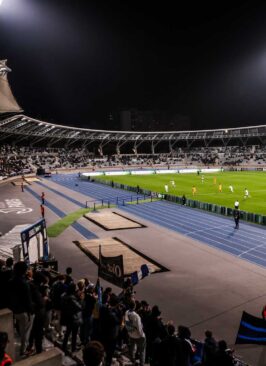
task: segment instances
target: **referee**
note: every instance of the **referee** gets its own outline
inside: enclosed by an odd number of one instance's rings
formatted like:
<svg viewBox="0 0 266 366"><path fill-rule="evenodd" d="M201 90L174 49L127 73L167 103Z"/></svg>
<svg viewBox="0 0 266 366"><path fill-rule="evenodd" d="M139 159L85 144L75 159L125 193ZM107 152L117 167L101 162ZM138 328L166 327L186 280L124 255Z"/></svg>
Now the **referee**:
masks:
<svg viewBox="0 0 266 366"><path fill-rule="evenodd" d="M233 212L233 215L235 223L235 229L239 229L239 222L240 216L240 212L238 208L235 208Z"/></svg>

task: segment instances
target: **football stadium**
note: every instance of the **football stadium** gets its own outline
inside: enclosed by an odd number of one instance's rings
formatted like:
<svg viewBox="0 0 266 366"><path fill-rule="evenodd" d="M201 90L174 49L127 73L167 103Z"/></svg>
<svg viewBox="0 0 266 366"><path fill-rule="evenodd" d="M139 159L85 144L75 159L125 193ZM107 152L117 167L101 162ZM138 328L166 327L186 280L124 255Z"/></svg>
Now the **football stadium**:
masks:
<svg viewBox="0 0 266 366"><path fill-rule="evenodd" d="M18 103L12 91L8 80L12 65L4 59L0 63L0 341L0 365L96 365L207 366L231 365L246 366L264 366L266 362L265 346L266 342L266 294L264 281L266 274L266 125L260 125L213 129L169 131L147 131L91 129L53 123L29 116Z"/></svg>
<svg viewBox="0 0 266 366"><path fill-rule="evenodd" d="M103 7L101 11L87 5L99 18L83 19L81 2L60 2L60 17L55 1L40 5L41 13L27 0L19 10L14 8L8 15L6 2L0 0L0 33L15 35L14 49L9 60L0 60L0 366L195 366L266 366L266 360L266 204L266 125L243 122L234 123L238 127L197 128L183 115L169 117L170 113L122 109L123 123L116 125L113 112L108 113L108 122L81 123L75 101L87 94L86 114L94 103L93 94L99 93L111 111L113 101L126 96L134 103L136 90L148 100L155 96L150 90L162 88L161 101L172 95L186 105L185 95L192 79L197 90L204 95L204 80L210 74L217 85L217 89L207 90L209 116L220 113L212 104L222 77L230 85L228 74L222 72L217 76L211 67L204 66L206 60L222 57L214 45L220 29L218 16L188 26L181 16L171 25L171 16L167 13L166 21L162 19L164 12L122 4ZM73 124L67 119L60 124L54 119L34 117L34 106L48 110L54 102L64 117L72 109ZM257 89L265 80L253 77L259 66L253 61L252 82L248 83L248 95L254 94L259 101L263 99ZM244 62L234 86L241 96L241 108L245 111L244 84L241 78L248 68ZM48 43L56 44L65 81L55 74L57 57L48 51ZM200 76L197 69L190 75L185 65L199 56ZM104 39L104 51L98 61L99 71L94 74L92 65ZM15 55L29 52L33 66L26 66L27 56L19 66ZM189 106L200 106L201 122L206 114L201 97ZM172 59L167 60L168 51L178 44L181 51ZM47 87L47 101L34 86L42 83ZM227 97L228 108L234 110L234 89ZM34 77L26 73L40 68L40 79L34 84ZM28 94L33 110L27 111L22 102ZM89 27L95 38L78 37ZM213 41L206 57L200 56L209 41ZM46 38L41 48L38 38L43 28ZM234 14L234 6L224 12L227 20ZM67 57L71 60L64 63L64 42L67 42ZM97 21L108 34L106 39L96 25ZM85 48L89 50L89 59L80 59ZM0 38L0 49L8 54L8 48L2 47L4 36ZM67 32L61 33L59 25L66 22ZM17 73L22 84L14 91ZM124 60L130 60L130 73L123 64ZM181 38L175 43L170 36L170 32ZM105 68L110 74L105 81L102 73ZM62 93L59 84L71 86ZM194 89L188 93L192 100L197 94ZM36 33L29 32L32 19ZM175 77L179 92L175 95L174 81ZM125 43L118 35L124 31ZM74 33L70 19L75 19ZM230 44L228 35L222 42ZM108 59L115 59L115 67Z"/></svg>

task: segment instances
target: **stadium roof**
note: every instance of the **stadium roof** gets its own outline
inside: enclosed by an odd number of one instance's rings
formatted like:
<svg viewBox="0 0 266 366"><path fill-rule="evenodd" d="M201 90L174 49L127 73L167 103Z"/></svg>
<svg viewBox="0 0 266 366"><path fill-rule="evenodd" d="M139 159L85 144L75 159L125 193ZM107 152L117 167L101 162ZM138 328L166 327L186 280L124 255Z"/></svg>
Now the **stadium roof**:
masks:
<svg viewBox="0 0 266 366"><path fill-rule="evenodd" d="M22 111L22 110L17 103L13 95L8 82L7 77L7 73L11 71L11 70L8 66L7 68L6 61L8 60L0 60L0 113L17 113Z"/></svg>
<svg viewBox="0 0 266 366"><path fill-rule="evenodd" d="M133 142L136 147L146 141L155 146L160 142L167 141L172 146L179 141L186 141L188 146L196 140L204 141L205 145L208 146L209 142L213 140L220 140L226 145L229 139L241 139L244 145L249 138L256 137L263 141L266 137L266 125L253 126L237 128L220 129L212 130L178 131L142 132L144 131L115 131L88 129L65 126L42 121L20 114L21 109L16 102L10 89L7 79L7 74L10 70L6 65L6 60L0 62L0 118L0 139L3 140L11 136L14 142L19 142L26 139L30 139L31 143L35 144L48 138L50 146L60 141L66 141L68 144L74 142L81 142L83 146L93 141L98 141L101 147L111 142L115 142L118 148L128 142ZM5 118L6 112L13 112L12 116Z"/></svg>

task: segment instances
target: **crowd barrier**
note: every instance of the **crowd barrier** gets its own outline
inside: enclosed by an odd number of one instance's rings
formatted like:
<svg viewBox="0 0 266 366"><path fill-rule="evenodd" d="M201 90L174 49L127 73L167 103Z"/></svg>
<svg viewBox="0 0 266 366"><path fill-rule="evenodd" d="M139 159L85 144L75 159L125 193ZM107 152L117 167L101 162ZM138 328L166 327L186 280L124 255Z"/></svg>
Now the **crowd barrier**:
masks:
<svg viewBox="0 0 266 366"><path fill-rule="evenodd" d="M186 206L203 210L207 211L226 216L232 216L233 214L233 208L229 208L224 206L216 205L218 204L207 203L199 201L188 199L186 201ZM266 225L266 216L258 214L248 212L240 210L240 219L250 222L258 224ZM168 201L176 203L182 204L182 198L180 197L169 195L165 195L164 198Z"/></svg>
<svg viewBox="0 0 266 366"><path fill-rule="evenodd" d="M222 206L216 204L208 203L190 199L186 199L186 206L214 213L225 216L233 216L233 208ZM157 193L137 187L130 186L111 181L107 181L100 179L95 179L94 177L94 181L101 184L107 185L112 187L129 191L153 197L154 196L158 196L158 193ZM258 214L248 212L244 211L240 211L240 219L246 221L253 223L262 225L266 225L266 216ZM173 203L182 204L182 197L167 194L163 194L163 198L168 201Z"/></svg>

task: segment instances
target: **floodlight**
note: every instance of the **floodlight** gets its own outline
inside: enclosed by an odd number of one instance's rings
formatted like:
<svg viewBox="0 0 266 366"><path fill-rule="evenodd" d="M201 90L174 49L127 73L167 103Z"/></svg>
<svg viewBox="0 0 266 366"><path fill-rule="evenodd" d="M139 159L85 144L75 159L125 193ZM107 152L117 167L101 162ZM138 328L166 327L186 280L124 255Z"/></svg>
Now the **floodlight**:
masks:
<svg viewBox="0 0 266 366"><path fill-rule="evenodd" d="M0 7L3 2L3 0L0 0Z"/></svg>

